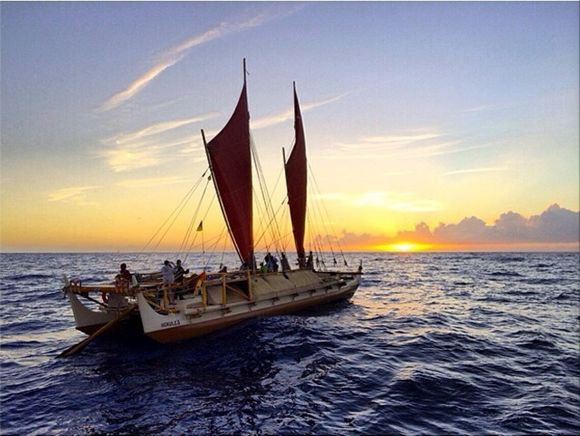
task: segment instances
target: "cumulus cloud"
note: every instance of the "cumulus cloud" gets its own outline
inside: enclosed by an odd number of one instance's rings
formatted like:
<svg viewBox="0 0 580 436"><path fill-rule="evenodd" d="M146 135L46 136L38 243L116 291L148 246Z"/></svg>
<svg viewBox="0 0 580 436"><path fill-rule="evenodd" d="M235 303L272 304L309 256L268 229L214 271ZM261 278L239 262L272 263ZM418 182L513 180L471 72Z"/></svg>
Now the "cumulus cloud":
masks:
<svg viewBox="0 0 580 436"><path fill-rule="evenodd" d="M448 224L441 223L432 230L426 223L421 222L412 230L399 231L395 236L375 235L366 234L358 235L345 231L339 241L346 247L362 244L367 246L380 245L404 241L410 241L431 244L442 247L455 244L461 245L480 244L513 244L522 243L571 244L580 242L580 212L575 212L553 204L541 213L527 218L518 213L510 211L502 214L494 223L489 225L479 218L473 216L464 218L460 222Z"/></svg>
<svg viewBox="0 0 580 436"><path fill-rule="evenodd" d="M540 214L526 218L520 214L511 211L504 213L491 225L487 225L482 220L475 217L466 218L457 224L441 224L434 229L432 235L434 241L439 242L445 241L461 243L478 242L488 243L501 242L551 242L555 243L578 242L580 229L580 213L562 208L558 205L554 204Z"/></svg>

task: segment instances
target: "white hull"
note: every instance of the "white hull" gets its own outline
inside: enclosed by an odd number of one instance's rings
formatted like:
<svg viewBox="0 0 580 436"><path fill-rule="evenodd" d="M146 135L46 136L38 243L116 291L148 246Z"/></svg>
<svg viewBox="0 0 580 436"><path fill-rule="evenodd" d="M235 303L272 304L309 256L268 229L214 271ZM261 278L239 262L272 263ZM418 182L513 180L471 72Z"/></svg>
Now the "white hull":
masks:
<svg viewBox="0 0 580 436"><path fill-rule="evenodd" d="M75 320L76 329L88 334L91 334L98 330L102 326L115 319L121 311L127 307L127 304L122 304L115 308L106 308L102 307L97 310L92 310L80 301L79 296L70 290L65 292L69 300Z"/></svg>
<svg viewBox="0 0 580 436"><path fill-rule="evenodd" d="M137 298L144 334L161 343L173 342L203 335L227 327L244 320L257 317L276 315L295 311L350 297L358 288L360 281L360 275L353 275L344 280L339 276L320 274L305 270L287 272L286 276L280 273L269 274L251 279L255 298L221 304L216 299L220 291L219 286L207 287L209 305L204 305L199 297L178 301L173 309L173 313L162 314L155 310L142 293L137 294Z"/></svg>
<svg viewBox="0 0 580 436"><path fill-rule="evenodd" d="M173 342L207 334L250 318L283 314L300 310L347 298L353 295L360 283L360 275L344 273L318 273L308 270L296 270L285 273L270 273L247 278L228 280L213 280L203 287L204 298L190 294L165 310L161 309L157 303L148 299L147 291L135 293L138 307L134 320L140 319L138 331L161 343ZM127 307L126 301L116 308L101 307L97 310L92 310L81 301L77 293L66 290L72 308L77 329L91 335L104 325L116 318L120 311ZM236 290L235 285L248 293Z"/></svg>

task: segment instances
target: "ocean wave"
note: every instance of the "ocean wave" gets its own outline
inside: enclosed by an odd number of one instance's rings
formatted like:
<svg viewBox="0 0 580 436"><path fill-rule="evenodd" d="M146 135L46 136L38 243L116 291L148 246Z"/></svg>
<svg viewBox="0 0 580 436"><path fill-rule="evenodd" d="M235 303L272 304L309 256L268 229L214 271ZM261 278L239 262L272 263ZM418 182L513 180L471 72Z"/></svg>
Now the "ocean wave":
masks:
<svg viewBox="0 0 580 436"><path fill-rule="evenodd" d="M61 292L61 271L73 276L75 264L95 279L107 276L122 259L131 259L133 270L157 268L158 259L119 254L3 256L2 299L2 346L0 357L2 377L0 426L3 434L86 434L91 433L186 434L464 434L577 433L580 429L580 385L580 352L576 346L580 327L577 254L427 254L398 256L366 254L362 287L351 301L295 314L254 320L192 341L163 346L146 339L121 337L94 341L82 353L69 359L54 359L58 352L86 337L74 329L74 321ZM32 274L13 273L24 265L34 269Z"/></svg>

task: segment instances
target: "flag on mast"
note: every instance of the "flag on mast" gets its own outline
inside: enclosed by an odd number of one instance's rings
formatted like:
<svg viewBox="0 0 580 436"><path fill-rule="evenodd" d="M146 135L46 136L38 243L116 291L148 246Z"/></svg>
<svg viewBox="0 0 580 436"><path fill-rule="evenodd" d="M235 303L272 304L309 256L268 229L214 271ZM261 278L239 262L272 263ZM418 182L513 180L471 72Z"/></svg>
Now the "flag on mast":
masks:
<svg viewBox="0 0 580 436"><path fill-rule="evenodd" d="M198 226L196 231L199 232L199 231L203 231L203 221L200 221L199 225Z"/></svg>

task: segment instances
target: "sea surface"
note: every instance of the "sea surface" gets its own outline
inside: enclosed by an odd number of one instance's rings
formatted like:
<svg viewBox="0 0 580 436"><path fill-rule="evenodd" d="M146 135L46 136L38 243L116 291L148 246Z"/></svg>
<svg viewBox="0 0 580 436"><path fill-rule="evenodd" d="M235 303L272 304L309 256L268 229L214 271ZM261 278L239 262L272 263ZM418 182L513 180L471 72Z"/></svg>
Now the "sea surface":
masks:
<svg viewBox="0 0 580 436"><path fill-rule="evenodd" d="M61 291L63 274L82 277L87 281L111 279L122 261L134 272L159 269L167 254L1 254L0 434L77 434L102 433L179 434L263 433L268 434L512 434L531 433L576 434L580 433L580 302L578 253L392 254L361 253L348 255L355 269L362 258L365 273L361 287L351 300L296 314L249 321L201 339L161 346L144 339L93 342L78 356L56 359L59 352L85 337L74 329L74 320ZM186 267L201 268L208 259L198 254L185 259ZM214 270L222 259L209 259L209 264ZM232 255L224 260L234 266Z"/></svg>

